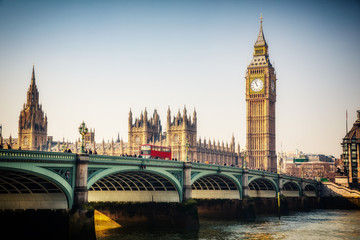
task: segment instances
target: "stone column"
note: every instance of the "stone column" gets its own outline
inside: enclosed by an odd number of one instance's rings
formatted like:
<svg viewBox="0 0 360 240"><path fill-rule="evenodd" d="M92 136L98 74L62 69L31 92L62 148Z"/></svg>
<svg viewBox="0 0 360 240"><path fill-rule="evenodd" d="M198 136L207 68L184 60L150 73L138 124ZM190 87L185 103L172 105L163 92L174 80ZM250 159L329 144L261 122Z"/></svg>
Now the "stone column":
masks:
<svg viewBox="0 0 360 240"><path fill-rule="evenodd" d="M82 205L88 202L88 191L87 187L88 169L89 155L87 154L77 154L76 157L76 171L75 180L74 199L74 203L73 208L81 208Z"/></svg>
<svg viewBox="0 0 360 240"><path fill-rule="evenodd" d="M305 183L302 177L301 182L302 194L303 195L299 197L305 197L305 191L306 181Z"/></svg>
<svg viewBox="0 0 360 240"><path fill-rule="evenodd" d="M244 198L249 196L249 192L248 179L249 172L248 169L243 169L242 174L242 196L243 200Z"/></svg>
<svg viewBox="0 0 360 240"><path fill-rule="evenodd" d="M187 200L192 198L191 178L191 173L192 163L190 162L184 162L183 169L183 200L181 201L185 202Z"/></svg>

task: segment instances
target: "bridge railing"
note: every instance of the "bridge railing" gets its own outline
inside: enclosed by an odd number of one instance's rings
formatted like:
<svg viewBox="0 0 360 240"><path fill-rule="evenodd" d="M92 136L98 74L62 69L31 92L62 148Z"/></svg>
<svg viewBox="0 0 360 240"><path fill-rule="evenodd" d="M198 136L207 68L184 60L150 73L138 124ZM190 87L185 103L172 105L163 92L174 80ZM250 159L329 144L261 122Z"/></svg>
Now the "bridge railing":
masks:
<svg viewBox="0 0 360 240"><path fill-rule="evenodd" d="M98 155L89 155L89 160L90 162L103 163L118 163L116 162L123 164L140 165L163 166L170 165L173 167L174 165L180 167L184 166L182 161L165 160L148 158L143 158L127 156L118 156Z"/></svg>
<svg viewBox="0 0 360 240"><path fill-rule="evenodd" d="M0 160L20 160L29 161L33 160L60 161L75 161L76 159L76 154L70 153L52 152L32 151L16 150L0 149Z"/></svg>
<svg viewBox="0 0 360 240"><path fill-rule="evenodd" d="M265 176L268 177L276 178L278 175L277 173L271 172L260 170L248 169L249 173L250 174L259 175L263 175L265 178Z"/></svg>
<svg viewBox="0 0 360 240"><path fill-rule="evenodd" d="M202 169L222 171L230 171L241 172L242 170L243 169L236 166L232 166L218 165L214 164L198 163L192 162L192 168L195 169L200 168Z"/></svg>

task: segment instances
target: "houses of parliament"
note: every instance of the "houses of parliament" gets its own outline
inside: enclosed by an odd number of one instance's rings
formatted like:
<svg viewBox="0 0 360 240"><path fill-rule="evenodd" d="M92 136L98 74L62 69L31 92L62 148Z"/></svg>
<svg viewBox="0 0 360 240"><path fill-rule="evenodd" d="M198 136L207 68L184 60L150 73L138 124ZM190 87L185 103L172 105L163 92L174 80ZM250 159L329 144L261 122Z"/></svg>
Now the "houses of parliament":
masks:
<svg viewBox="0 0 360 240"><path fill-rule="evenodd" d="M260 30L254 46L253 58L247 69L245 81L246 95L246 151L240 153L240 144L236 145L234 135L228 143L212 140L198 139L197 132L197 113L195 109L192 114L188 114L186 107L172 116L170 106L167 111L166 130L162 131L162 123L156 109L150 117L146 109L138 117L134 117L131 109L128 118L128 143L119 138L115 141L95 143L95 129L91 129L85 136L86 149L94 153L106 155L139 155L141 144L150 144L171 147L172 158L181 161L186 161L186 155L190 161L213 164L240 165L245 161L246 167L271 171L276 171L275 124L276 80L275 70L269 61L268 47L264 36L261 17ZM42 107L39 103L39 93L36 85L35 70L33 66L30 85L27 94L26 101L20 113L18 124L18 139L10 137L6 140L2 137L0 124L0 147L26 150L57 151L71 150L73 152L80 152L81 144L80 139L72 143L61 141L55 142L47 133L48 120L47 115L43 112Z"/></svg>

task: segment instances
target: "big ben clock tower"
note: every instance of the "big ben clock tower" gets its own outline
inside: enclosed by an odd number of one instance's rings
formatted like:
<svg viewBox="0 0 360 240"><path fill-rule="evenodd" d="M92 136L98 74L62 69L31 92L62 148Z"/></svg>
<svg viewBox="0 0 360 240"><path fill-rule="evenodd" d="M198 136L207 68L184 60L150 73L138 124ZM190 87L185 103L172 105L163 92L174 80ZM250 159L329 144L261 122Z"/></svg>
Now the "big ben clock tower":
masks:
<svg viewBox="0 0 360 240"><path fill-rule="evenodd" d="M254 46L253 58L247 69L246 78L246 94L247 128L247 140L246 144L247 148L247 158L248 166L253 169L258 169L276 172L277 167L276 162L275 131L275 113L276 91L276 78L275 71L270 62L268 52L268 46L264 37L262 25L262 17L261 15L260 30Z"/></svg>

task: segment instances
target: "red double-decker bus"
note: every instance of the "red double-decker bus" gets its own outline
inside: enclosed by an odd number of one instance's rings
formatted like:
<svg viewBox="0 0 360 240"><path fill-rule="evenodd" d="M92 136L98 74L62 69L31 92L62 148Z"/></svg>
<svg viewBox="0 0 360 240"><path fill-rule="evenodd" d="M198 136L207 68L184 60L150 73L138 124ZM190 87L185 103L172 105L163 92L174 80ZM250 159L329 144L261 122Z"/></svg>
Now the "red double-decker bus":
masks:
<svg viewBox="0 0 360 240"><path fill-rule="evenodd" d="M168 160L172 159L171 158L171 148L169 147L158 146L147 144L143 145L141 145L140 150L140 155L144 158L165 159Z"/></svg>

